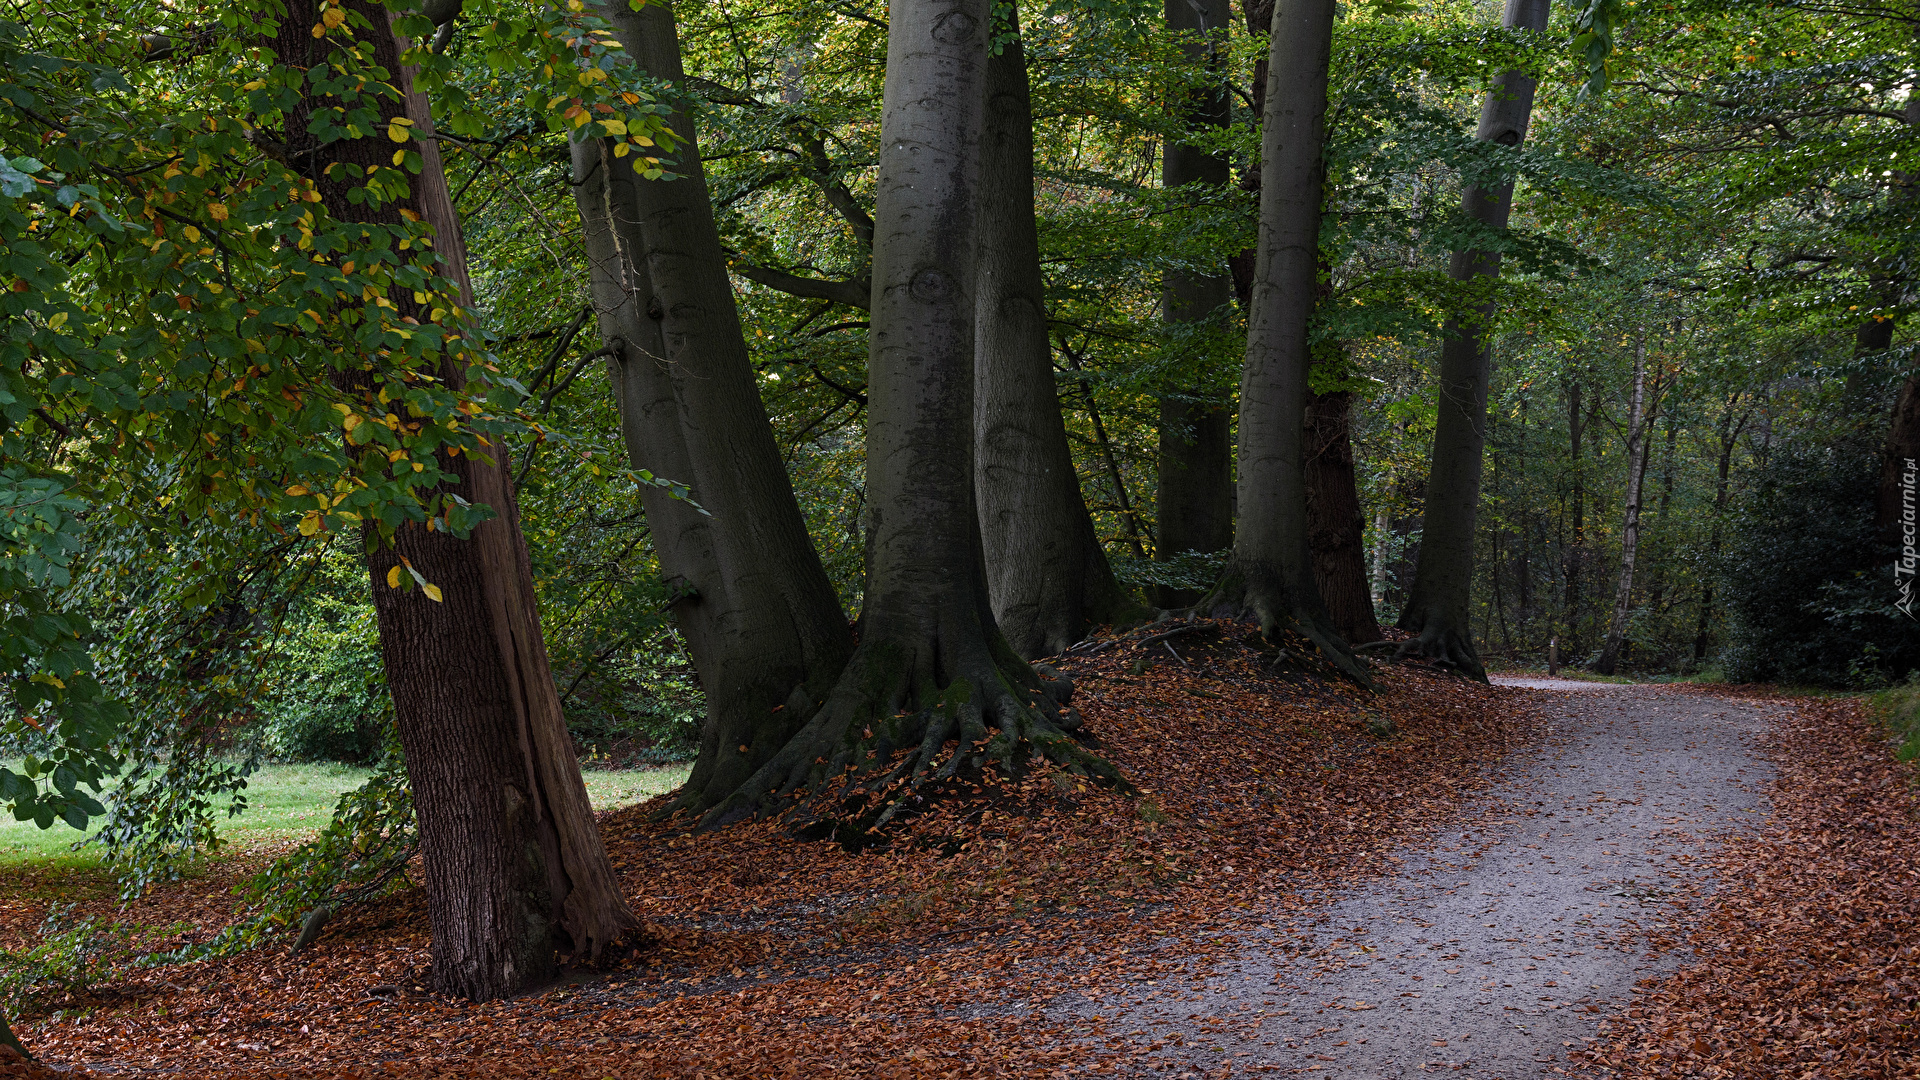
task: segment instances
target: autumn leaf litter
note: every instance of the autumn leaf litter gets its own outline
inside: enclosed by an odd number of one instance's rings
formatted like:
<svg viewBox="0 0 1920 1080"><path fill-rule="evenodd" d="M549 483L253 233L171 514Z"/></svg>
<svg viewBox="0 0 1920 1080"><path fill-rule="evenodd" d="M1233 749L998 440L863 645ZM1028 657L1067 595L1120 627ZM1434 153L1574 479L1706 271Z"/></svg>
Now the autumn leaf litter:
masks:
<svg viewBox="0 0 1920 1080"><path fill-rule="evenodd" d="M109 1073L171 1072L203 1076L786 1076L952 1077L1137 1072L1149 1045L1108 1023L1125 1006L1199 977L1258 926L1275 946L1283 924L1333 889L1391 867L1395 849L1450 818L1508 755L1542 735L1522 696L1411 667L1380 669L1375 693L1271 664L1244 626L1220 622L1142 647L1142 631L1059 662L1079 687L1074 701L1107 754L1141 790L1136 798L1051 771L987 781L894 830L885 844L852 853L835 842L797 842L776 823L745 824L707 835L648 819L649 805L602 816L610 852L652 940L613 970L575 973L560 984L508 1001L474 1005L430 994L424 904L417 888L338 918L307 954L264 949L231 958L143 971L65 1005L75 1018L26 1017L15 1029L47 1061ZM106 896L82 902L80 911L173 927L183 940L207 938L230 917L239 865L164 889L122 914ZM43 893L0 899L0 932L15 946L45 915ZM1379 738L1381 717L1392 717L1395 733Z"/></svg>

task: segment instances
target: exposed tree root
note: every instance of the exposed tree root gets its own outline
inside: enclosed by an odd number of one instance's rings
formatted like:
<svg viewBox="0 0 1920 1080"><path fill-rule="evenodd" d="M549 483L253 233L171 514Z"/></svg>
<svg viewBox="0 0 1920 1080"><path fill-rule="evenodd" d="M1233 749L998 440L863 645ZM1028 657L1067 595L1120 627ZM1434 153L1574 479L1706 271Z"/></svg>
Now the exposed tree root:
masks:
<svg viewBox="0 0 1920 1080"><path fill-rule="evenodd" d="M1027 665L994 635L994 640L959 649L933 640L913 649L885 641L862 642L835 687L794 737L734 792L701 815L702 828L717 827L752 816L783 815L800 825L827 824L844 839L874 830L923 803L922 785L997 769L1014 775L1044 762L1122 788L1131 788L1116 768L1083 745L1082 719L1071 706L1072 683L1049 669Z"/></svg>
<svg viewBox="0 0 1920 1080"><path fill-rule="evenodd" d="M1324 609L1306 588L1288 589L1275 574L1235 561L1195 611L1217 618L1257 620L1262 638L1285 658L1303 647L1310 653L1300 658L1320 661L1345 677L1363 686L1371 686L1371 676L1365 663L1334 629Z"/></svg>
<svg viewBox="0 0 1920 1080"><path fill-rule="evenodd" d="M1488 682L1487 675L1474 647L1470 634L1447 619L1429 616L1415 625L1414 613L1410 610L1401 620L1399 628L1416 635L1397 643L1392 661L1422 660L1441 668L1482 683Z"/></svg>

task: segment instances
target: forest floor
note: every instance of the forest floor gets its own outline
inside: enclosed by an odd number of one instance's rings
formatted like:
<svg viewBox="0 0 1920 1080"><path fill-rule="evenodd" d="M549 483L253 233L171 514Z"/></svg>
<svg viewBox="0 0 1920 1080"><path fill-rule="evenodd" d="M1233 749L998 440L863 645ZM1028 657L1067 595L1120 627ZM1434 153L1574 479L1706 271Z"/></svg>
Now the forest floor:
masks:
<svg viewBox="0 0 1920 1080"><path fill-rule="evenodd" d="M102 1075L277 1077L850 1077L1327 1075L1920 1077L1920 806L1912 779L1857 701L1687 687L1490 688L1411 668L1381 669L1375 693L1267 668L1239 625L1205 624L1154 642L1141 631L1064 662L1101 748L1142 790L1136 799L1052 773L983 784L865 852L794 840L770 823L693 836L634 807L602 816L610 851L653 940L631 960L508 1001L471 1005L427 993L424 904L417 888L340 917L300 956L274 950L128 973L15 1026L50 1066ZM171 944L208 937L233 917L232 884L254 867L242 859L121 908L107 895L81 902L78 912L165 928ZM0 887L0 949L30 940L59 884L13 874Z"/></svg>

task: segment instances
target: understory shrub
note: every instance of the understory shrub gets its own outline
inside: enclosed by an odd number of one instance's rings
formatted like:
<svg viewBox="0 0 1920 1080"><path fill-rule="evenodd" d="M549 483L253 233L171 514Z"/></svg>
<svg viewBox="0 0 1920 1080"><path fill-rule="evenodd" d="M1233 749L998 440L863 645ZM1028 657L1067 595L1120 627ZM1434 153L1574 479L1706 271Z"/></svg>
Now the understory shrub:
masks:
<svg viewBox="0 0 1920 1080"><path fill-rule="evenodd" d="M1894 550L1872 525L1879 464L1877 454L1861 441L1847 441L1828 446L1797 444L1777 447L1737 512L1722 575L1728 613L1727 643L1720 660L1729 681L1790 683L1832 687L1870 688L1889 685L1920 666L1920 624L1894 606L1899 596L1892 571Z"/></svg>

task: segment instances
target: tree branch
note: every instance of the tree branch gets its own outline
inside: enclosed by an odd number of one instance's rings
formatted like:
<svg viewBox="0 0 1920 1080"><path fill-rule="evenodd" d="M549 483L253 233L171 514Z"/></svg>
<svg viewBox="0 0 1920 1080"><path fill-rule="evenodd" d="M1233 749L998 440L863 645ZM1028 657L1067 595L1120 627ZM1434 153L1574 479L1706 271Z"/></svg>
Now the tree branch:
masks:
<svg viewBox="0 0 1920 1080"><path fill-rule="evenodd" d="M871 296L871 283L868 277L846 280L803 277L770 268L742 262L734 262L730 268L737 274L756 283L794 296L828 300L865 310L869 308Z"/></svg>

